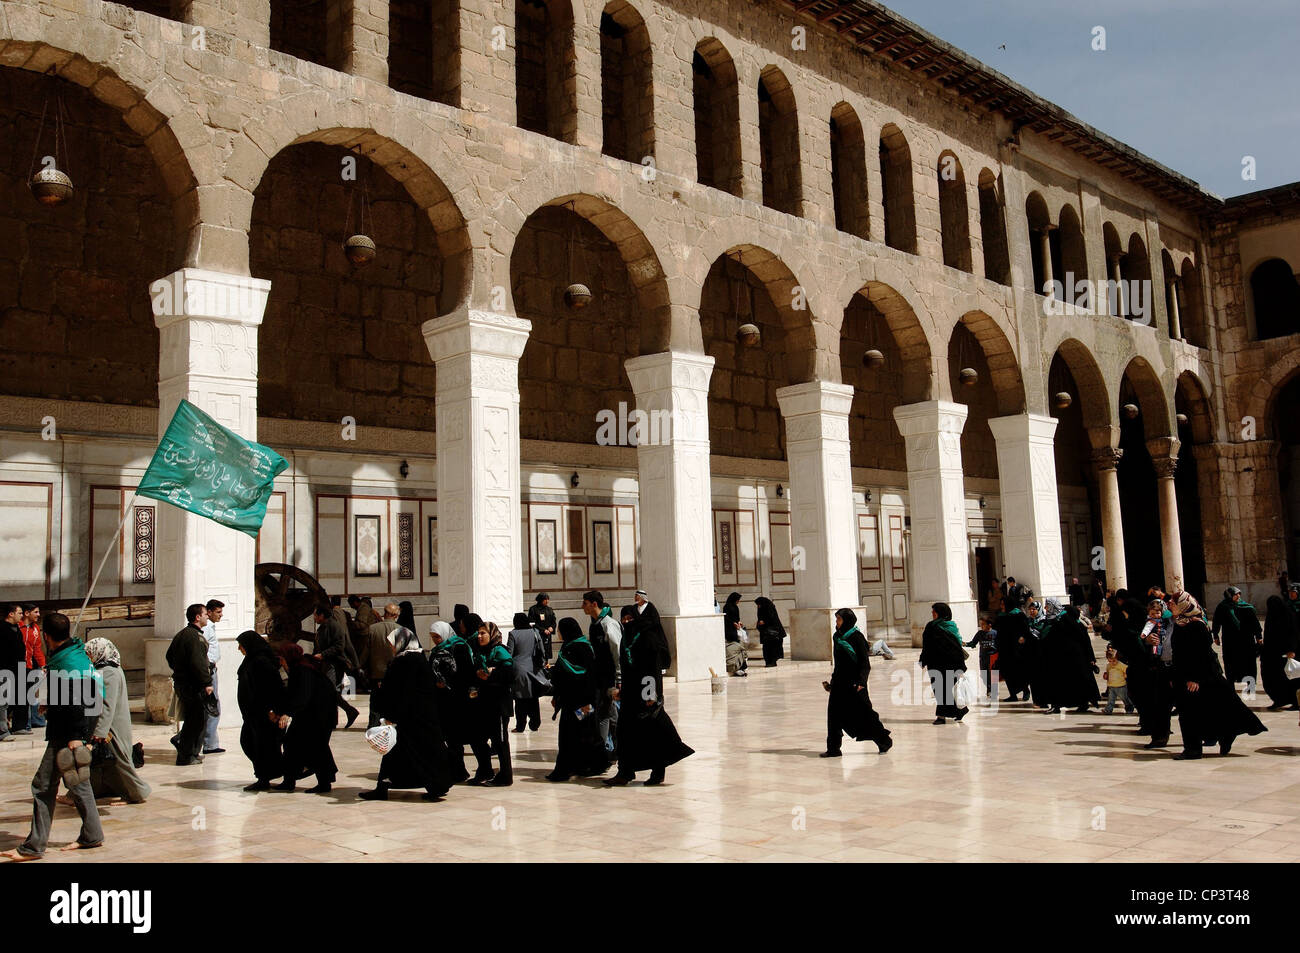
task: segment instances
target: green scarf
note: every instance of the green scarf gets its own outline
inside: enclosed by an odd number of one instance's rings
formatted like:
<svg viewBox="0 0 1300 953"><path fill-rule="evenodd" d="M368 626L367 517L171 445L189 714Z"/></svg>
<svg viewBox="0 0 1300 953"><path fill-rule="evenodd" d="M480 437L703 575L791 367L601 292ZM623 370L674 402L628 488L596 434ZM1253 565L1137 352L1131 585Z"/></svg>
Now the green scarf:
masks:
<svg viewBox="0 0 1300 953"><path fill-rule="evenodd" d="M458 644L466 644L464 640L458 634L454 633L441 641L437 647L438 651L446 650L450 651Z"/></svg>
<svg viewBox="0 0 1300 953"><path fill-rule="evenodd" d="M558 657L558 661L567 671L576 676L581 676L587 674L587 669L585 666L576 664L569 658L565 650L571 645L579 643L586 643L590 648L590 641L586 635L564 644L561 649Z"/></svg>
<svg viewBox="0 0 1300 953"><path fill-rule="evenodd" d="M856 651L848 641L848 636L855 632L859 631L856 625L841 634L836 634L834 637L835 642L846 651L847 651L853 660L857 662L857 655Z"/></svg>
<svg viewBox="0 0 1300 953"><path fill-rule="evenodd" d="M73 639L49 657L46 666L49 678L57 675L70 677L91 678L96 682L99 691L102 692L103 686L102 675L95 667L86 653L82 641Z"/></svg>
<svg viewBox="0 0 1300 953"><path fill-rule="evenodd" d="M46 666L51 674L59 674L73 676L96 676L97 672L86 653L80 640L74 639L62 647L49 658Z"/></svg>
<svg viewBox="0 0 1300 953"><path fill-rule="evenodd" d="M964 642L954 621L950 620L943 620L938 622L938 627L956 639L960 645Z"/></svg>
<svg viewBox="0 0 1300 953"><path fill-rule="evenodd" d="M600 620L611 614L611 607L607 605L600 612L596 618L596 622Z"/></svg>

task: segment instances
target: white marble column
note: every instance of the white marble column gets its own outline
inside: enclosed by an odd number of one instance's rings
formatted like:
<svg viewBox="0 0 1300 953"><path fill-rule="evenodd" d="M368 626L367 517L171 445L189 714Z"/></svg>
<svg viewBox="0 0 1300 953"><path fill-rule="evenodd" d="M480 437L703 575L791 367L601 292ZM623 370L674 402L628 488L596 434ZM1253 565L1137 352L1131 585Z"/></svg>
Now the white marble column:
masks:
<svg viewBox="0 0 1300 953"><path fill-rule="evenodd" d="M726 669L721 617L714 613L711 488L708 421L708 390L715 359L704 355L668 352L629 359L624 363L640 411L670 422L670 427L650 427L652 435L658 433L658 441L637 446L642 587L659 610L672 651L673 663L669 673L684 681L710 678L710 668L722 675Z"/></svg>
<svg viewBox="0 0 1300 953"><path fill-rule="evenodd" d="M852 386L816 381L782 388L776 392L785 423L789 473L792 543L803 562L795 561L795 609L791 616L791 648L794 659L830 659L835 610L851 606L865 625L857 582L856 525L851 479L848 419L853 397Z"/></svg>
<svg viewBox="0 0 1300 953"><path fill-rule="evenodd" d="M158 428L161 438L182 398L188 400L224 426L250 441L257 439L258 328L263 318L270 281L186 267L150 285L150 294L160 339ZM218 676L222 727L238 727L241 723L236 697L236 673L240 660L234 638L253 626L255 540L246 534L164 503L158 503L154 638L146 640L146 706L152 721L163 722L171 693L170 670L164 657L171 637L186 625L185 607L215 599L226 604L219 630L221 655Z"/></svg>
<svg viewBox="0 0 1300 953"><path fill-rule="evenodd" d="M426 322L422 331L436 366L436 427L439 578L439 612L449 617L453 606L460 602L485 619L506 626L523 604L522 567L518 364L532 327L528 320L492 312L465 310Z"/></svg>
<svg viewBox="0 0 1300 953"><path fill-rule="evenodd" d="M1175 478L1178 462L1176 453L1154 456L1152 460L1157 479L1158 496L1165 588L1170 593L1181 590L1184 580L1181 550L1181 535L1175 483Z"/></svg>
<svg viewBox="0 0 1300 953"><path fill-rule="evenodd" d="M1091 457L1098 479L1101 519L1107 587L1114 589L1127 588L1127 579L1122 518L1117 469L1124 450L1116 447L1105 447L1093 451Z"/></svg>
<svg viewBox="0 0 1300 953"><path fill-rule="evenodd" d="M1026 414L989 419L989 425L996 443L1001 501L1003 554L1006 568L1018 581L1044 597L1060 598L1066 596L1053 439L1057 424L1055 417Z"/></svg>
<svg viewBox="0 0 1300 953"><path fill-rule="evenodd" d="M976 625L976 602L972 594L960 437L968 413L966 405L934 400L896 407L893 415L905 441L908 473L908 503L911 525L912 586L910 596L913 642L918 645L920 632L931 619L931 603L947 602L962 633L974 632Z"/></svg>

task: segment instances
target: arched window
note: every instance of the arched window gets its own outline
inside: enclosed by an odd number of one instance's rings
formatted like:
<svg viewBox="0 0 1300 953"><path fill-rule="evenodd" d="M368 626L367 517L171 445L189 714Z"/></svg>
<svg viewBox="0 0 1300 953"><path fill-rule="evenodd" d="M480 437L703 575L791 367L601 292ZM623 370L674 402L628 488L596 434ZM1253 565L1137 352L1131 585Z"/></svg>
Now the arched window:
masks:
<svg viewBox="0 0 1300 953"><path fill-rule="evenodd" d="M625 0L612 0L602 13L600 22L603 154L638 163L654 153L654 119L651 45L647 28L639 13Z"/></svg>
<svg viewBox="0 0 1300 953"><path fill-rule="evenodd" d="M1250 291L1255 321L1256 339L1263 340L1289 335L1300 331L1300 285L1289 263L1281 259L1276 258L1263 261L1253 269L1250 278Z"/></svg>
<svg viewBox="0 0 1300 953"><path fill-rule="evenodd" d="M979 194L981 236L983 249L985 277L1007 286L1011 284L1009 252L1007 243L1002 194L997 177L989 168L982 169L978 181Z"/></svg>
<svg viewBox="0 0 1300 953"><path fill-rule="evenodd" d="M758 88L763 204L771 208L793 215L802 214L802 193L797 112L793 90L780 68L768 66L761 73Z"/></svg>
<svg viewBox="0 0 1300 953"><path fill-rule="evenodd" d="M1151 279L1150 262L1145 244L1135 231L1130 237L1128 249L1123 261L1123 274L1126 287L1125 294L1127 305L1126 317L1137 323L1151 325L1154 320L1154 304L1151 297L1160 290L1153 288Z"/></svg>
<svg viewBox="0 0 1300 953"><path fill-rule="evenodd" d="M856 113L849 104L842 102L833 108L830 120L832 182L836 227L840 230L863 239L868 239L868 219L865 141L862 125Z"/></svg>
<svg viewBox="0 0 1300 953"><path fill-rule="evenodd" d="M327 0L270 0L270 49L328 67L337 68L342 65L337 56L338 43L331 44L327 35Z"/></svg>
<svg viewBox="0 0 1300 953"><path fill-rule="evenodd" d="M910 148L901 130L895 124L887 124L881 132L879 149L879 160L882 183L882 204L884 209L885 241L889 246L912 254L916 253L916 228Z"/></svg>
<svg viewBox="0 0 1300 953"><path fill-rule="evenodd" d="M1061 209L1058 229L1061 273L1055 276L1057 281L1061 283L1066 301L1081 307L1096 308L1088 288L1088 270L1086 246L1079 218L1073 206L1068 204Z"/></svg>
<svg viewBox="0 0 1300 953"><path fill-rule="evenodd" d="M1184 340L1198 348L1208 347L1208 321L1202 292L1200 271L1190 257L1183 261L1178 287L1180 302L1180 313Z"/></svg>
<svg viewBox="0 0 1300 953"><path fill-rule="evenodd" d="M414 96L459 107L460 41L460 0L389 0L389 21L388 84L391 88Z"/></svg>
<svg viewBox="0 0 1300 953"><path fill-rule="evenodd" d="M697 178L700 183L738 196L742 195L742 169L740 143L738 78L733 60L723 45L715 38L706 38L696 45L692 65Z"/></svg>
<svg viewBox="0 0 1300 953"><path fill-rule="evenodd" d="M574 106L575 72L572 8L567 0L516 0L516 29L515 33L517 126L570 143L575 142L576 110Z"/></svg>
<svg viewBox="0 0 1300 953"><path fill-rule="evenodd" d="M946 150L939 157L937 173L943 255L946 266L970 272L972 267L966 186L962 165L953 152Z"/></svg>
<svg viewBox="0 0 1300 953"><path fill-rule="evenodd" d="M1050 282L1054 279L1050 240L1051 224L1046 202L1039 192L1032 192L1027 196L1025 209L1030 241L1030 256L1032 268L1033 288L1036 293L1045 295L1051 293Z"/></svg>

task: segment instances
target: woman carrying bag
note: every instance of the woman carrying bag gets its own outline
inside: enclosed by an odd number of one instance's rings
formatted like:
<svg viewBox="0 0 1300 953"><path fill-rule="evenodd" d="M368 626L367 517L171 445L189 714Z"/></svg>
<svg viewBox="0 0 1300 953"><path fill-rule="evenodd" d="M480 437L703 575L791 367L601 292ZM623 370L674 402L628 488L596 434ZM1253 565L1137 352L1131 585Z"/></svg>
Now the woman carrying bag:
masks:
<svg viewBox="0 0 1300 953"><path fill-rule="evenodd" d="M929 670L929 675L937 701L935 725L944 724L948 716L960 721L968 712L968 707L957 705L956 694L957 682L963 678L966 670L966 654L961 636L953 619L950 607L942 602L932 605L932 620L923 631L922 649L918 664Z"/></svg>
<svg viewBox="0 0 1300 953"><path fill-rule="evenodd" d="M757 625L766 667L776 667L778 660L784 658L783 645L786 634L773 601L761 595L754 600L757 607Z"/></svg>

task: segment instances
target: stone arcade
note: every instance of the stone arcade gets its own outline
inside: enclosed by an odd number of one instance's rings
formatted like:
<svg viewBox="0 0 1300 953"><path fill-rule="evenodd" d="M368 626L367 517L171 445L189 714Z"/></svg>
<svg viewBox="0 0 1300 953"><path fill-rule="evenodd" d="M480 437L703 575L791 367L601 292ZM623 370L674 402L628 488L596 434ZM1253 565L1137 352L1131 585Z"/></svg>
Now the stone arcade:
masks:
<svg viewBox="0 0 1300 953"><path fill-rule="evenodd" d="M252 567L258 561L298 563L332 592L412 599L422 626L460 601L501 622L545 589L561 613L576 614L581 591L598 586L616 603L647 587L673 633L678 677L696 680L723 666L715 594L770 595L789 619L795 657L826 658L831 611L861 606L871 631L905 642L943 599L969 630L990 578L1011 573L1043 595L1062 596L1070 576L1138 587L1180 578L1198 594L1239 583L1257 600L1296 553L1300 514L1300 193L1293 187L1222 201L880 8L837 0L437 0L220 0L11 0L0 5L0 110L11 149L0 206L0 591L10 598L79 601L121 518L127 520L98 593L124 600L94 624L121 644L128 668L163 674L160 641L181 626L185 603L216 597L227 603L226 639L253 623ZM290 459L257 542L166 506L127 503L158 436L181 397ZM672 419L668 440L602 446L598 415L624 405ZM53 151L77 189L64 207L39 206L26 190L27 156ZM1055 276L1117 289L1084 312ZM341 246L359 228L375 239L375 262L354 268ZM63 146L42 123L43 102L65 110ZM592 289L584 309L565 302L571 283ZM754 347L736 341L742 323L759 329ZM791 49L791 26L807 28L805 48ZM221 684L234 685L231 643Z"/></svg>

